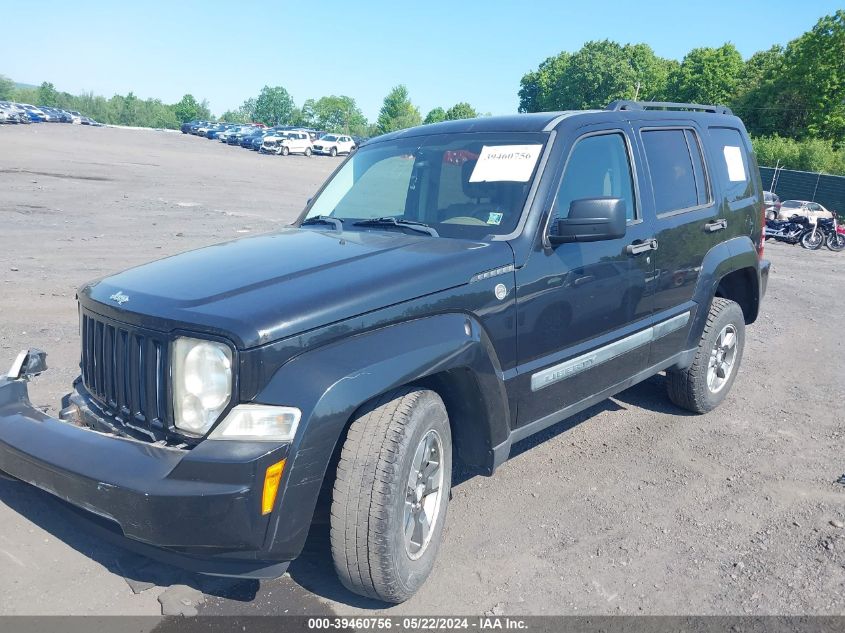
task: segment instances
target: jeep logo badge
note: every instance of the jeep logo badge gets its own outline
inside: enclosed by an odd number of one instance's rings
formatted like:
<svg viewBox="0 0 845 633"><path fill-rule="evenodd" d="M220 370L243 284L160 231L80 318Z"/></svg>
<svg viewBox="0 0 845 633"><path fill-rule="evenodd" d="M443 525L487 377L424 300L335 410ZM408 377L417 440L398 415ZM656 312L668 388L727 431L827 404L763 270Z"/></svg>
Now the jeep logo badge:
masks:
<svg viewBox="0 0 845 633"><path fill-rule="evenodd" d="M129 297L121 291L117 291L117 292L113 294L108 298L121 305L124 303L129 301Z"/></svg>

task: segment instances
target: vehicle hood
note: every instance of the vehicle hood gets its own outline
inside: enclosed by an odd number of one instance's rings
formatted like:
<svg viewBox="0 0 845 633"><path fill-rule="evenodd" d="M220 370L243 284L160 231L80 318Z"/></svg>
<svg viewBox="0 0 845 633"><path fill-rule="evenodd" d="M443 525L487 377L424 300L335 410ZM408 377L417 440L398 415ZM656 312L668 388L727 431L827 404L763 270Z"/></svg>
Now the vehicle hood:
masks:
<svg viewBox="0 0 845 633"><path fill-rule="evenodd" d="M393 231L338 231L289 228L275 233L237 240L170 257L92 282L79 289L78 298L84 307L117 320L163 331L185 330L204 332L228 337L242 350L464 284L476 273L513 263L513 253L507 242L482 242L411 235Z"/></svg>

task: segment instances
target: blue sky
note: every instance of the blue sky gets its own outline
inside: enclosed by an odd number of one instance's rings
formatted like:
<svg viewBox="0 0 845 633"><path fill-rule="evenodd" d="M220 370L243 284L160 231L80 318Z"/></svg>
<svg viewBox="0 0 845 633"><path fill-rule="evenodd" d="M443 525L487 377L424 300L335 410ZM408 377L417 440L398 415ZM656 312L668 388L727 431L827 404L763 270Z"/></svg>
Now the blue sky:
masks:
<svg viewBox="0 0 845 633"><path fill-rule="evenodd" d="M214 114L236 107L266 84L285 86L299 106L306 98L343 93L354 97L369 119L375 119L385 94L397 83L405 83L423 116L431 108L468 100L478 111L498 114L515 112L520 77L550 55L577 50L585 41L608 38L622 43L646 42L661 56L679 59L691 48L733 42L746 58L756 51L787 42L811 28L820 17L842 7L842 0L711 0L706 3L606 1L579 2L567 7L561 0L406 2L313 0L309 2L147 0L143 2L38 1L0 0L0 73L24 83L52 82L58 89L74 93L89 91L107 96L133 91L137 96L175 102L187 93L208 99Z"/></svg>

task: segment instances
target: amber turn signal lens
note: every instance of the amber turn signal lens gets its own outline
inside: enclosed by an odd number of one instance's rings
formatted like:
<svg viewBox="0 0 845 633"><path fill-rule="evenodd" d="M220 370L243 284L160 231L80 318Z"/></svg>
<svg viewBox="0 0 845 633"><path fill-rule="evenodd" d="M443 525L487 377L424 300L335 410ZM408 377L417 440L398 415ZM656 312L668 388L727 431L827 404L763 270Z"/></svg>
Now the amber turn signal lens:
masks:
<svg viewBox="0 0 845 633"><path fill-rule="evenodd" d="M272 512L279 486L280 481L285 465L284 459L267 468L265 475L262 498L262 515L266 515Z"/></svg>

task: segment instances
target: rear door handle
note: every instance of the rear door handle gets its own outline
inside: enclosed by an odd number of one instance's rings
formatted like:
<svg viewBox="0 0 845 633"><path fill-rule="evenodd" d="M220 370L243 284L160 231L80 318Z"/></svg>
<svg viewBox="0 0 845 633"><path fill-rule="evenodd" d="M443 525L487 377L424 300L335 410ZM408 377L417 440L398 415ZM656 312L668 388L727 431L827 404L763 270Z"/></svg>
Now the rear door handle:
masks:
<svg viewBox="0 0 845 633"><path fill-rule="evenodd" d="M715 232L721 230L726 229L727 225L727 219L719 219L712 222L705 224L705 230L708 232Z"/></svg>
<svg viewBox="0 0 845 633"><path fill-rule="evenodd" d="M630 255L637 255L652 250L657 250L658 246L658 240L653 238L651 239L633 243L626 246L626 252Z"/></svg>

